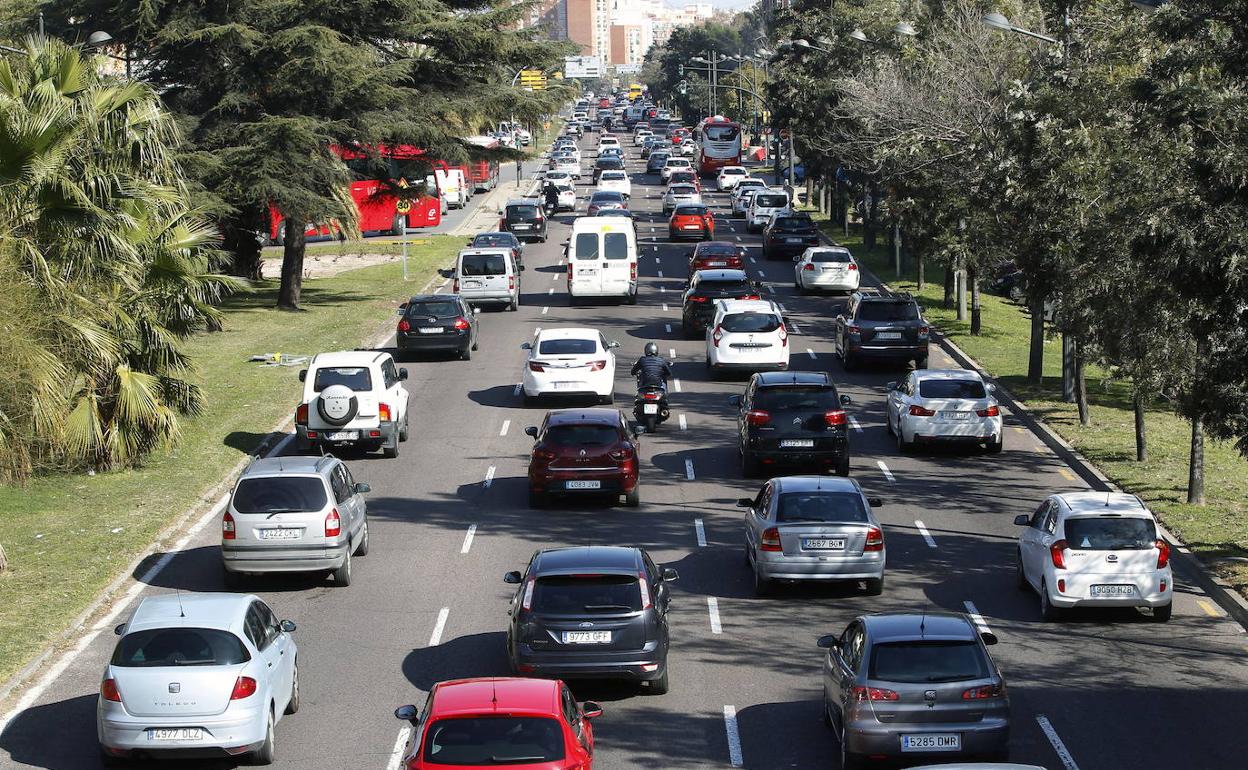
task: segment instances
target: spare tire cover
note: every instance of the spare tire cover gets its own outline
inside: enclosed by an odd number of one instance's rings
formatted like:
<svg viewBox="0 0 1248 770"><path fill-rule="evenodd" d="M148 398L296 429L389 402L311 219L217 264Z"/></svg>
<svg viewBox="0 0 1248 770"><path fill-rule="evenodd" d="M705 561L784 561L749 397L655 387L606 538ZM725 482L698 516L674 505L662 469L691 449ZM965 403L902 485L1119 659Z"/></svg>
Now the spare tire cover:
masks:
<svg viewBox="0 0 1248 770"><path fill-rule="evenodd" d="M336 384L328 387L319 394L317 408L320 415L327 423L337 426L343 425L351 421L356 415L358 408L357 398L354 391L344 385Z"/></svg>

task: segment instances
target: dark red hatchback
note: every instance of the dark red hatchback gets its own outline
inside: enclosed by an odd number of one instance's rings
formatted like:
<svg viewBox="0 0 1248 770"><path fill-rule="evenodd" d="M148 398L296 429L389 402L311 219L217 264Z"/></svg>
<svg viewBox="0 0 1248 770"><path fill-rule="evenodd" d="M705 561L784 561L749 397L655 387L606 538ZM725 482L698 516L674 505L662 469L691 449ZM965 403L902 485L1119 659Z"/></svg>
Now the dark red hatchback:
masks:
<svg viewBox="0 0 1248 770"><path fill-rule="evenodd" d="M700 270L709 269L744 269L744 248L727 241L709 241L698 244L692 251L689 262L689 276Z"/></svg>
<svg viewBox="0 0 1248 770"><path fill-rule="evenodd" d="M586 495L624 496L627 506L639 505L639 454L638 435L644 428L630 426L623 413L618 410L605 408L578 409L574 408L548 411L541 426L526 428L526 434L535 438L529 469L529 503L534 508L543 507L551 497Z"/></svg>

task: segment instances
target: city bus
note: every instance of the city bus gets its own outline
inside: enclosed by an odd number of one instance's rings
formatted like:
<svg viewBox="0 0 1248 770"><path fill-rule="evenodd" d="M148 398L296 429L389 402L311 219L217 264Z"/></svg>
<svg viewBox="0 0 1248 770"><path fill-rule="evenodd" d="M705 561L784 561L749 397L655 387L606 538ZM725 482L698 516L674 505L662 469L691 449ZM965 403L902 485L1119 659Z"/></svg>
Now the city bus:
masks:
<svg viewBox="0 0 1248 770"><path fill-rule="evenodd" d="M697 166L699 174L704 177L716 175L721 167L733 165L740 165L742 161L742 132L740 124L718 115L704 119L697 127L697 134L701 143Z"/></svg>
<svg viewBox="0 0 1248 770"><path fill-rule="evenodd" d="M388 167L389 183L383 183L375 178L376 159L371 159L363 148L334 146L330 149L342 159L355 176L350 187L350 194L357 208L360 233L402 235L405 228L424 228L438 226L445 211L438 176L449 172L449 167L445 161L430 159L425 150L401 144L393 148L382 147L379 154ZM280 210L269 204L268 243L276 245L284 244L285 222ZM342 228L337 222L306 224L305 237L343 237ZM423 183L424 191L418 198L407 201L411 206L406 213L399 212L400 200L392 191L394 186L415 186Z"/></svg>

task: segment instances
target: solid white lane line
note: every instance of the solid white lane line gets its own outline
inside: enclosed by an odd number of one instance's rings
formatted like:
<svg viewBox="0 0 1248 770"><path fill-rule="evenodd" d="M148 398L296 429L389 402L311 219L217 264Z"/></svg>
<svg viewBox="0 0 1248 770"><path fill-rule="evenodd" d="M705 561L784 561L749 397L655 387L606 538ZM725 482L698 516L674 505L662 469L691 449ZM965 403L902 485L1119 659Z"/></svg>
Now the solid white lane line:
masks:
<svg viewBox="0 0 1248 770"><path fill-rule="evenodd" d="M704 523L701 518L697 518L694 522L695 532L697 543L699 547L705 547L707 543Z"/></svg>
<svg viewBox="0 0 1248 770"><path fill-rule="evenodd" d="M970 600L964 602L964 606L977 628L981 632L989 632L990 630L984 619L974 604Z"/></svg>
<svg viewBox="0 0 1248 770"><path fill-rule="evenodd" d="M400 728L393 750L387 765L387 770L401 770L401 766L404 753L411 729L411 726L406 725Z"/></svg>
<svg viewBox="0 0 1248 770"><path fill-rule="evenodd" d="M513 396L519 396L521 392L522 388L522 383L517 383L513 390Z"/></svg>
<svg viewBox="0 0 1248 770"><path fill-rule="evenodd" d="M708 612L710 619L711 634L721 634L722 630L717 599L714 597L707 597Z"/></svg>
<svg viewBox="0 0 1248 770"><path fill-rule="evenodd" d="M461 554L468 554L474 539L477 528L477 524L473 524L468 527L461 549Z"/></svg>
<svg viewBox="0 0 1248 770"><path fill-rule="evenodd" d="M848 418L852 428L857 432L862 433L863 429L860 424L855 417L851 415Z"/></svg>
<svg viewBox="0 0 1248 770"><path fill-rule="evenodd" d="M741 741L738 730L735 705L724 705L723 714L728 745L730 762L733 767L740 767L743 763Z"/></svg>
<svg viewBox="0 0 1248 770"><path fill-rule="evenodd" d="M492 485L493 479L496 471L496 467L492 465L488 467L483 484L484 488L489 489Z"/></svg>
<svg viewBox="0 0 1248 770"><path fill-rule="evenodd" d="M441 640L449 614L449 608L445 607L440 610L432 633L429 642L428 646L433 647L439 645Z"/></svg>
<svg viewBox="0 0 1248 770"><path fill-rule="evenodd" d="M541 311L541 315L545 315L549 312L549 307L548 306L544 307L543 307Z"/></svg>
<svg viewBox="0 0 1248 770"><path fill-rule="evenodd" d="M807 348L806 352L808 353L809 357L813 359L816 358L816 354L814 353L813 349Z"/></svg>
<svg viewBox="0 0 1248 770"><path fill-rule="evenodd" d="M1055 751L1065 770L1079 770L1078 766L1067 748L1046 716L1042 714L1038 714L1035 719Z"/></svg>
<svg viewBox="0 0 1248 770"><path fill-rule="evenodd" d="M682 431L687 429L687 424L685 414L681 413L679 416L679 426Z"/></svg>
<svg viewBox="0 0 1248 770"><path fill-rule="evenodd" d="M673 379L674 390L677 392L681 392L681 388L680 381L677 377Z"/></svg>
<svg viewBox="0 0 1248 770"><path fill-rule="evenodd" d="M877 461L877 464L880 469L885 477L889 482L894 482L895 478L893 474L887 466L883 461Z"/></svg>
<svg viewBox="0 0 1248 770"><path fill-rule="evenodd" d="M694 480L695 476L693 462L690 458L685 460L685 465L687 480Z"/></svg>
<svg viewBox="0 0 1248 770"><path fill-rule="evenodd" d="M921 520L916 520L915 524L920 533L928 546L935 549L937 546L929 531Z"/></svg>
<svg viewBox="0 0 1248 770"><path fill-rule="evenodd" d="M666 333L670 333L672 332L672 328L670 324L665 324L665 329Z"/></svg>
<svg viewBox="0 0 1248 770"><path fill-rule="evenodd" d="M500 430L499 436L506 436L508 432L511 422L510 420L504 420Z"/></svg>

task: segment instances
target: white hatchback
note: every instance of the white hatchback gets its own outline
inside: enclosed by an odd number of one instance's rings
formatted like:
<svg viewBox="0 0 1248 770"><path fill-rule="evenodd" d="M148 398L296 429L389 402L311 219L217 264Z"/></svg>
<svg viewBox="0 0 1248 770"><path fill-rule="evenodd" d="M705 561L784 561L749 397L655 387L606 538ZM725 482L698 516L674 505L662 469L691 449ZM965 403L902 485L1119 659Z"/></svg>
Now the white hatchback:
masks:
<svg viewBox="0 0 1248 770"><path fill-rule="evenodd" d="M528 354L522 380L522 388L526 405L544 397L593 397L598 403L612 404L616 364L614 349L620 347L618 342L608 342L599 331L587 328L540 329L531 341L520 345Z"/></svg>
<svg viewBox="0 0 1248 770"><path fill-rule="evenodd" d="M552 171L557 172L565 172L571 179L578 180L581 178L581 166L579 162L570 157L563 157L555 160L552 167Z"/></svg>
<svg viewBox="0 0 1248 770"><path fill-rule="evenodd" d="M948 443L983 444L989 453L999 453L1003 445L1003 422L998 402L993 395L995 387L985 382L976 371L962 369L921 369L911 372L904 381L887 383L886 428L896 438L899 451L905 452L919 443Z"/></svg>
<svg viewBox="0 0 1248 770"><path fill-rule="evenodd" d="M559 185L563 183L574 184L575 178L568 171L556 171L552 170L544 173L544 180Z"/></svg>
<svg viewBox="0 0 1248 770"><path fill-rule="evenodd" d="M692 163L688 158L669 157L660 171L660 177L665 184L668 181L672 172L676 170L692 170Z"/></svg>
<svg viewBox="0 0 1248 770"><path fill-rule="evenodd" d="M780 308L775 302L767 300L721 300L716 304L715 315L706 330L706 367L713 373L731 370L741 371L784 370L788 368L790 356L787 331Z"/></svg>
<svg viewBox="0 0 1248 770"><path fill-rule="evenodd" d="M597 191L613 191L621 193L627 199L631 197L631 182L628 173L622 170L603 170L600 175L597 186Z"/></svg>
<svg viewBox="0 0 1248 770"><path fill-rule="evenodd" d="M860 270L851 252L844 247L812 247L794 258L794 285L800 291L822 290L827 291L857 291L860 285Z"/></svg>
<svg viewBox="0 0 1248 770"><path fill-rule="evenodd" d="M604 149L610 148L621 149L621 145L619 139L613 135L607 134L600 137L596 152L601 155Z"/></svg>
<svg viewBox="0 0 1248 770"><path fill-rule="evenodd" d="M1138 497L1130 494L1086 491L1049 496L1032 515L1017 515L1014 523L1025 528L1019 538L1016 561L1018 587L1037 591L1044 620L1058 620L1062 609L1093 606L1151 608L1153 620L1167 622L1172 615L1173 575L1169 564L1170 546L1159 534L1154 516Z"/></svg>
<svg viewBox="0 0 1248 770"><path fill-rule="evenodd" d="M741 166L725 166L719 172L717 179L717 189L721 191L732 191L738 183L749 176L748 170Z"/></svg>

